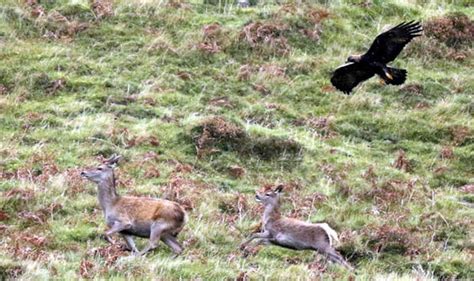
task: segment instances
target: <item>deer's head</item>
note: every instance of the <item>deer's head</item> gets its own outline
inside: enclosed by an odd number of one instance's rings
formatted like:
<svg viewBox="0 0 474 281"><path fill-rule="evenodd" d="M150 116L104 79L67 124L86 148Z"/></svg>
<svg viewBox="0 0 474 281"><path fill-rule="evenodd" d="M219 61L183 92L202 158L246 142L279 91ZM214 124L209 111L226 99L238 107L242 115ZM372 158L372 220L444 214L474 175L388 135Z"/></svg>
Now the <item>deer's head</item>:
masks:
<svg viewBox="0 0 474 281"><path fill-rule="evenodd" d="M118 162L122 157L114 154L109 159L105 160L102 164L97 167L85 170L81 172L81 176L86 178L91 181L97 184L108 180L113 179L113 170L117 164Z"/></svg>
<svg viewBox="0 0 474 281"><path fill-rule="evenodd" d="M257 191L256 198L257 202L259 202L266 206L269 205L275 206L275 205L279 204L279 200L281 193L283 189L283 185L278 185L274 190L268 191L264 193L258 193Z"/></svg>

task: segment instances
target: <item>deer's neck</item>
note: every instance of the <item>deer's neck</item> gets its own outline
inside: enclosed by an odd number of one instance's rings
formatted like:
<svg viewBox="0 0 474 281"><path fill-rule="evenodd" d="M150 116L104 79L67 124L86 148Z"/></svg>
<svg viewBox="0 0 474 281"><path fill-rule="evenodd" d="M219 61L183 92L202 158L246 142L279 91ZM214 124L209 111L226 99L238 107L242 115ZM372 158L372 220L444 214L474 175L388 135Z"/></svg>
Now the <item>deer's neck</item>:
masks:
<svg viewBox="0 0 474 281"><path fill-rule="evenodd" d="M277 220L281 218L280 209L279 211L279 206L278 204L276 205L267 205L265 208L263 216L263 221L264 225L272 222Z"/></svg>
<svg viewBox="0 0 474 281"><path fill-rule="evenodd" d="M107 212L114 204L117 200L118 200L119 196L116 191L115 185L115 181L114 177L113 177L108 180L100 183L98 184L99 192L98 196L99 202L104 212Z"/></svg>

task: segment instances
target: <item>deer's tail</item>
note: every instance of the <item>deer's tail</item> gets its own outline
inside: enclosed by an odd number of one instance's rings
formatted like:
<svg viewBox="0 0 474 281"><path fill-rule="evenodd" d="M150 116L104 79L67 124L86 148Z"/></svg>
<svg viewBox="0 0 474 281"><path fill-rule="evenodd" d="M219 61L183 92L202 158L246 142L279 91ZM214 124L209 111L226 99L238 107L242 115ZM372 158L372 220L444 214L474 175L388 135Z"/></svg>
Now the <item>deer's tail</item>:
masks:
<svg viewBox="0 0 474 281"><path fill-rule="evenodd" d="M339 243L337 232L333 229L326 223L319 223L315 225L317 225L323 229L326 233L329 239L330 246L333 246L336 242L336 244Z"/></svg>

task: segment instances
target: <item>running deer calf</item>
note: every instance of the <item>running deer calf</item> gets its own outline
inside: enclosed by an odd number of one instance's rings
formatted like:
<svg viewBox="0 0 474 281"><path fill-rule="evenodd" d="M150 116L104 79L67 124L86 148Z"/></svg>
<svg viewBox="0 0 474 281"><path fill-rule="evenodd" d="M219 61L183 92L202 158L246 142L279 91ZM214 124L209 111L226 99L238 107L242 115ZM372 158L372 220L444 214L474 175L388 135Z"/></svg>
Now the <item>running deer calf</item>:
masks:
<svg viewBox="0 0 474 281"><path fill-rule="evenodd" d="M276 245L296 250L315 250L321 254L325 255L330 260L346 267L352 269L351 265L333 248L333 241L338 241L337 234L327 223L315 224L309 223L294 219L282 217L279 210L280 203L279 202L280 196L283 186L279 185L275 190L262 194L257 193L256 200L264 205L263 224L263 232L252 234L241 246L242 250L254 239L261 239L259 243Z"/></svg>
<svg viewBox="0 0 474 281"><path fill-rule="evenodd" d="M180 254L184 248L177 242L176 237L182 229L186 220L186 216L185 212L181 206L175 202L166 200L143 197L120 196L116 191L114 171L114 167L121 157L114 155L96 168L83 171L80 175L97 184L98 188L98 199L105 216L106 222L110 229L105 232L105 239L112 244L113 242L110 236L115 233L120 233L124 238L129 250L138 255L142 255L155 248L160 240L170 247L176 255ZM133 236L149 238L149 243L142 251L138 251L133 240Z"/></svg>

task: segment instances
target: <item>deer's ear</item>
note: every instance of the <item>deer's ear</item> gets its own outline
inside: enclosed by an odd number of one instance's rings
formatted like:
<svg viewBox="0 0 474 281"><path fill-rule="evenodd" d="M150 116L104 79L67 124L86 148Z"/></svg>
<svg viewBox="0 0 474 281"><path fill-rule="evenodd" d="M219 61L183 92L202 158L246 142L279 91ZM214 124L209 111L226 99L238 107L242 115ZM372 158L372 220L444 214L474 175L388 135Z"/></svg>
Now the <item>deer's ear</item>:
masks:
<svg viewBox="0 0 474 281"><path fill-rule="evenodd" d="M116 167L119 161L122 157L119 155L113 154L110 158L105 161L105 162L109 167L114 168Z"/></svg>
<svg viewBox="0 0 474 281"><path fill-rule="evenodd" d="M276 193L281 193L283 190L284 186L280 184L280 185L277 186L275 190Z"/></svg>

